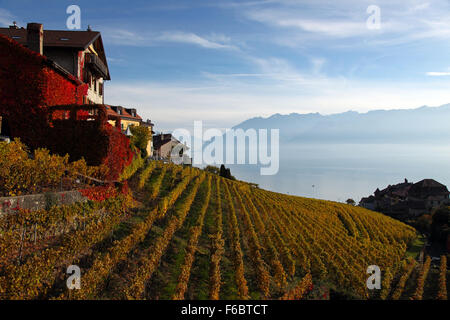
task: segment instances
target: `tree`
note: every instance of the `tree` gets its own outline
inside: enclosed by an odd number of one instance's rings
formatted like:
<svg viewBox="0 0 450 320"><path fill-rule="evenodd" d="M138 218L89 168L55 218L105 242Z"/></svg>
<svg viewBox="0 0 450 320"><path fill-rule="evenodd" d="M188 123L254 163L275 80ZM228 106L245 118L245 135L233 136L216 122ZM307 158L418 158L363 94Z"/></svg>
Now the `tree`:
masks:
<svg viewBox="0 0 450 320"><path fill-rule="evenodd" d="M445 244L448 240L450 233L450 207L439 207L432 215L431 232L431 236L433 240Z"/></svg>
<svg viewBox="0 0 450 320"><path fill-rule="evenodd" d="M147 150L147 146L151 138L151 134L149 129L148 127L140 126L132 126L131 125L130 130L132 134L131 140L131 144L139 149L143 158L146 158L148 155Z"/></svg>
<svg viewBox="0 0 450 320"><path fill-rule="evenodd" d="M217 167L210 165L209 165L204 168L205 171L218 175L219 175L220 171L221 170Z"/></svg>
<svg viewBox="0 0 450 320"><path fill-rule="evenodd" d="M232 180L236 180L234 176L231 175L231 172L229 168L224 168L226 167L222 164L219 171L219 175L225 178Z"/></svg>
<svg viewBox="0 0 450 320"><path fill-rule="evenodd" d="M226 169L224 165L222 164L220 167L219 171L219 175L222 177L226 177Z"/></svg>
<svg viewBox="0 0 450 320"><path fill-rule="evenodd" d="M346 203L349 205L355 206L356 204L355 200L354 200L350 198L346 200Z"/></svg>
<svg viewBox="0 0 450 320"><path fill-rule="evenodd" d="M416 228L422 232L423 233L429 233L431 229L432 220L432 216L428 214L424 214L418 218L416 224Z"/></svg>

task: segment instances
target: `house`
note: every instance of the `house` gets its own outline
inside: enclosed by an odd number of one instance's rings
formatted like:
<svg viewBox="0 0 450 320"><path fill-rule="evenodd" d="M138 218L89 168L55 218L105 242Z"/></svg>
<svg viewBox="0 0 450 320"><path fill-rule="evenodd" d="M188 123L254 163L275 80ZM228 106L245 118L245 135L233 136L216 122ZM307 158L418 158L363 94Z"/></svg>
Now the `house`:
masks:
<svg viewBox="0 0 450 320"><path fill-rule="evenodd" d="M158 159L169 160L173 160L171 156L172 150L177 146L182 145L179 151L179 155L184 161L188 161L188 157L186 152L189 148L178 140L171 134L165 134L161 133L153 136L154 157Z"/></svg>
<svg viewBox="0 0 450 320"><path fill-rule="evenodd" d="M150 157L153 153L153 140L152 138L154 133L153 130L154 124L148 119L144 122L141 117L137 114L137 110L132 108L125 108L121 106L117 106L105 105L106 111L107 111L108 121L111 125L116 126L116 119L120 119L120 126L123 133L128 136L132 136L131 132L130 127L135 126L143 126L148 128L150 133L150 137L149 142L147 146L147 153Z"/></svg>
<svg viewBox="0 0 450 320"><path fill-rule="evenodd" d="M20 137L22 141L32 148L41 146L45 146L44 140L48 124L48 113L49 107L57 105L75 105L101 103L104 95L103 82L110 79L109 71L100 33L93 31L74 31L44 30L42 24L34 23L29 23L26 28L20 28L15 24L7 28L0 28L0 102L0 117L2 117L2 135L13 137Z"/></svg>
<svg viewBox="0 0 450 320"><path fill-rule="evenodd" d="M22 27L20 28L15 24L7 28L0 28L0 34L4 35L14 40L20 44L46 57L57 65L82 82L88 84L88 91L82 102L84 104L104 104L104 81L111 79L101 35L100 32L90 30L84 31L54 30L44 30L42 24L36 23L29 23L26 29Z"/></svg>
<svg viewBox="0 0 450 320"><path fill-rule="evenodd" d="M394 185L390 185L386 188L382 190L376 189L373 195L361 199L359 205L368 209L382 212L388 215L405 219L419 216L425 213L430 212L434 209L446 203L450 203L449 196L449 192L446 186L432 179L425 179L416 183L412 183L405 179L405 182Z"/></svg>
<svg viewBox="0 0 450 320"><path fill-rule="evenodd" d="M368 196L370 197L363 197L360 202L359 205L369 210L371 210L375 211L377 207L377 205L376 198L372 195Z"/></svg>
<svg viewBox="0 0 450 320"><path fill-rule="evenodd" d="M107 109L108 116L114 116L114 119L119 118L122 120L120 121L122 132L126 132L129 126L138 126L142 123L142 118L138 115L136 109L126 108L119 106L115 106L105 105ZM115 120L109 120L108 122L114 126L115 126Z"/></svg>
<svg viewBox="0 0 450 320"><path fill-rule="evenodd" d="M449 192L446 186L432 179L425 179L411 186L408 193L408 198L409 202L415 206L414 213L419 214L421 210L429 211L434 208L438 207L449 202Z"/></svg>
<svg viewBox="0 0 450 320"><path fill-rule="evenodd" d="M29 23L26 28L20 28L15 24L7 28L0 28L0 115L1 121L0 134L10 137L19 137L31 149L44 147L55 153L64 154L68 153L71 160L77 160L82 157L91 165L107 164L110 169L108 174L110 179L116 179L124 167L131 163L133 155L129 147L129 139L123 134L133 125L140 125L142 118L137 115L136 109L130 109L119 106L104 106L104 81L111 79L100 32L89 30L85 31L45 30L42 24Z"/></svg>
<svg viewBox="0 0 450 320"><path fill-rule="evenodd" d="M149 155L153 155L154 151L153 140L153 134L155 134L154 130L153 132L154 124L150 121L152 120L147 119L146 121L142 121L141 124L141 126L147 127L149 129L151 136L149 143L149 144L147 147L147 154Z"/></svg>

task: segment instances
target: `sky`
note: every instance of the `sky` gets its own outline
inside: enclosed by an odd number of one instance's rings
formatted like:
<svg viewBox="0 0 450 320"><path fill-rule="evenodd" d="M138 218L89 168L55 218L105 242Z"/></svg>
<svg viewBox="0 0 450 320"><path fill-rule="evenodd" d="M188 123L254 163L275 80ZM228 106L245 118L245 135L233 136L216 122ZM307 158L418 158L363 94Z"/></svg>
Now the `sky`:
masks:
<svg viewBox="0 0 450 320"><path fill-rule="evenodd" d="M244 0L240 1L200 0L67 1L63 0L0 0L0 27L9 26L13 20L25 28L27 22L42 22L45 29L66 29L67 7L75 3L81 10L81 27L84 31L90 24L92 30L101 31L112 79L105 85L105 103L137 108L141 116L154 122L158 131L168 131L178 128L191 128L194 120L202 120L205 127L226 128L231 127L251 117L280 114L318 112L324 115L352 110L362 112L375 109L400 109L442 105L450 102L450 0L419 1L333 0Z"/></svg>

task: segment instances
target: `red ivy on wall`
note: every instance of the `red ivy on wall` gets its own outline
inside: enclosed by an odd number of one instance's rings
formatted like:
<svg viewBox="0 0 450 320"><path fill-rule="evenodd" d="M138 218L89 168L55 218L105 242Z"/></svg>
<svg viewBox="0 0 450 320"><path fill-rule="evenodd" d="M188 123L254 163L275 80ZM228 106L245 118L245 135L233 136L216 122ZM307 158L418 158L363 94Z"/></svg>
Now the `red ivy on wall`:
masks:
<svg viewBox="0 0 450 320"><path fill-rule="evenodd" d="M48 139L47 144L48 148L52 151L59 154L64 154L69 153L71 161L77 160L83 157L91 165L96 165L105 164L109 169L106 180L117 180L124 168L132 163L134 153L130 147L130 140L121 132L120 128L112 126L108 122L106 109L104 105L64 105L50 107L50 118L49 122L51 126L47 134Z"/></svg>
<svg viewBox="0 0 450 320"><path fill-rule="evenodd" d="M131 164L135 153L131 150L129 138L122 134L120 130L116 127L114 127L108 123L107 123L104 128L106 134L109 138L109 141L107 155L103 163L107 165L111 172L112 173L108 175L110 179L117 179L122 171Z"/></svg>
<svg viewBox="0 0 450 320"><path fill-rule="evenodd" d="M42 145L42 138L45 134L47 123L47 116L48 106L59 104L81 104L85 93L87 89L87 85L70 75L61 72L54 68L52 62L44 56L32 51L6 36L0 35L0 115L8 120L12 136L21 138L23 142L33 149Z"/></svg>

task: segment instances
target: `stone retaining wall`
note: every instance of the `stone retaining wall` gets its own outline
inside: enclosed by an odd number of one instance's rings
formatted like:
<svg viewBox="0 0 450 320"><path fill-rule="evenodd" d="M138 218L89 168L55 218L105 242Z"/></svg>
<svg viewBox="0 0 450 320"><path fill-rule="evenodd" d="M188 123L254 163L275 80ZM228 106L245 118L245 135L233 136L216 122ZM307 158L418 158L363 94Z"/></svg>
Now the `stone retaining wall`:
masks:
<svg viewBox="0 0 450 320"><path fill-rule="evenodd" d="M19 209L24 209L35 210L44 209L49 206L56 205L71 204L75 202L83 202L87 200L80 192L75 190L75 191L56 192L41 194L25 195L21 196L9 197L0 197L0 214L15 212Z"/></svg>

